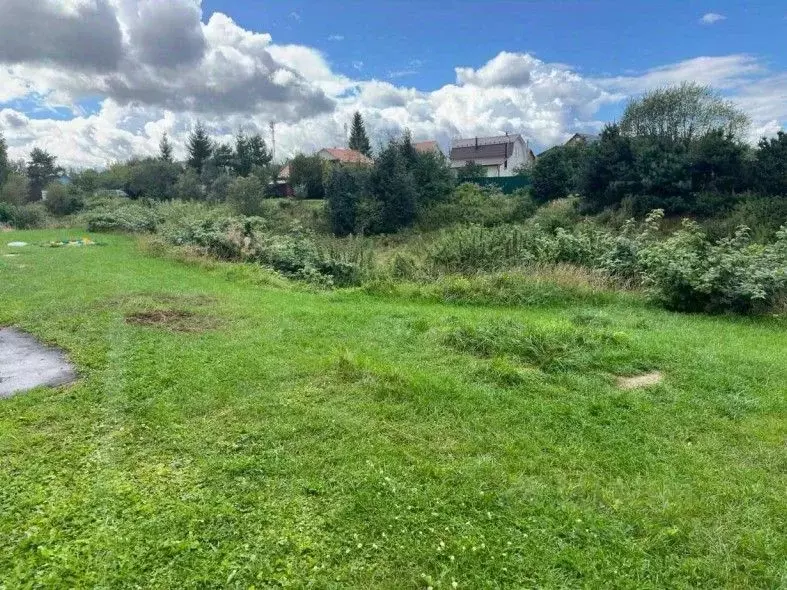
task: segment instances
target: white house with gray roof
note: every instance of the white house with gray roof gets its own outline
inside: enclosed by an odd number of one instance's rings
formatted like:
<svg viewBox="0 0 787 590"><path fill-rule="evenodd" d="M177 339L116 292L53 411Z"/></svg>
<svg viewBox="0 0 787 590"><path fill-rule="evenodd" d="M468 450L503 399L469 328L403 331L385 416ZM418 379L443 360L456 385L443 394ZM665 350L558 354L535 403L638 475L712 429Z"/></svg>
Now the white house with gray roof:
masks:
<svg viewBox="0 0 787 590"><path fill-rule="evenodd" d="M523 167L528 168L532 166L535 161L535 155L529 147L528 142L519 134L487 137L480 137L452 140L450 153L449 157L451 168L456 169L462 168L470 162L483 166L486 170L486 177L506 177L516 175L516 170Z"/></svg>

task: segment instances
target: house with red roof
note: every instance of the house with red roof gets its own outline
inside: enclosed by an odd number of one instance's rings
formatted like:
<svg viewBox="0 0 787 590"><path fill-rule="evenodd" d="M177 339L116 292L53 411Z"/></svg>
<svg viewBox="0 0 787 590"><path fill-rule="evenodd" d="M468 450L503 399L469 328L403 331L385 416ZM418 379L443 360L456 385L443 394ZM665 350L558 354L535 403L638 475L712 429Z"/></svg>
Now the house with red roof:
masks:
<svg viewBox="0 0 787 590"><path fill-rule="evenodd" d="M354 164L364 166L370 166L374 163L372 159L358 151L347 148L325 148L317 152L318 156L327 161L342 164Z"/></svg>

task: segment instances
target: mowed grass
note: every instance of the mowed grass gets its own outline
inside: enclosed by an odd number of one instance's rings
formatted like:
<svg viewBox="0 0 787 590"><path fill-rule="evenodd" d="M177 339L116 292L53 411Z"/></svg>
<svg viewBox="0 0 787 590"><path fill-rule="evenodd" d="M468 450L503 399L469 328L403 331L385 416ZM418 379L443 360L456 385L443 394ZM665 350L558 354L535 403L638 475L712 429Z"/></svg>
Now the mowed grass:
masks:
<svg viewBox="0 0 787 590"><path fill-rule="evenodd" d="M313 292L244 266L187 264L144 254L131 237L93 236L105 245L83 248L5 247L13 239L36 243L79 233L61 232L5 232L0 239L0 325L15 325L65 349L82 374L79 383L58 390L42 389L0 401L0 587L460 588L587 587L650 588L775 588L787 585L787 325L784 320L679 315L658 310L632 297L548 307L460 306L369 295L359 291ZM665 381L648 389L618 390L615 377L661 370Z"/></svg>

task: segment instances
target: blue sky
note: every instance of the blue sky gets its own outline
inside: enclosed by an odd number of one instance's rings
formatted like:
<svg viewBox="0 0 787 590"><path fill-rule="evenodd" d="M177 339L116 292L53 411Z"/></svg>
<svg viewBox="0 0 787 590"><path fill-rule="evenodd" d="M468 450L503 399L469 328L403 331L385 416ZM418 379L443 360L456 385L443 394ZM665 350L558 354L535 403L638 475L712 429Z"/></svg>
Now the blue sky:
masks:
<svg viewBox="0 0 787 590"><path fill-rule="evenodd" d="M566 63L587 76L617 75L636 72L702 55L712 56L736 53L755 54L777 69L787 69L787 2L771 1L746 2L723 0L712 2L663 1L588 1L562 2L409 0L360 2L331 0L282 2L207 0L202 3L204 12L221 11L230 14L242 27L270 32L277 43L307 44L324 51L334 69L348 75L387 79L428 91L455 81L454 66L478 67L502 51L531 53L544 61ZM706 13L725 17L712 24L699 23ZM364 63L360 73L355 66Z"/></svg>
<svg viewBox="0 0 787 590"><path fill-rule="evenodd" d="M24 157L35 146L53 151L65 166L100 166L135 155L155 154L162 134L168 133L178 157L184 155L185 138L199 119L218 141L230 141L239 130L268 134L268 122L276 120L276 142L280 157L346 143L346 128L355 111L361 111L375 145L408 128L416 139L436 139L445 148L453 138L516 132L525 135L537 151L562 142L576 132L596 132L620 115L628 99L655 88L687 81L713 85L749 115L752 122L747 141L787 128L787 2L771 0L745 3L726 0L646 2L579 1L567 2L392 0L385 1L135 0L5 0L0 28L0 127L13 157Z"/></svg>

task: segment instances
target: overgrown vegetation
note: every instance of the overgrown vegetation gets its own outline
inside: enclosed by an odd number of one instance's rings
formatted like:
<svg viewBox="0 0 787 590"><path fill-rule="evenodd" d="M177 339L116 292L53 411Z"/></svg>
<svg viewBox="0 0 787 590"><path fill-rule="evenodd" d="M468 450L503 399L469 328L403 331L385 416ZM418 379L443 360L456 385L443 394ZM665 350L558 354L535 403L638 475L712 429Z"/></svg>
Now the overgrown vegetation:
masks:
<svg viewBox="0 0 787 590"><path fill-rule="evenodd" d="M607 287L641 290L668 308L684 311L759 313L783 309L785 297L784 225L787 221L785 162L787 135L780 133L753 148L740 141L748 121L739 111L709 88L687 84L652 92L630 103L619 125L608 125L598 140L554 148L538 157L531 189L505 195L492 188L460 182L476 169L453 173L441 153L416 151L409 132L386 143L372 161L332 162L317 155L297 155L288 162L288 181L297 198L285 201L270 198L282 190L280 172L260 135L238 133L233 144L216 143L202 124L197 124L187 140L188 159L177 163L168 137L162 138L159 156L112 164L105 170L65 174L51 154L35 149L27 165L10 165L0 142L0 223L22 228L54 223L86 225L89 230L153 233L169 243L191 247L214 257L268 266L286 275L322 285L361 285L385 291L397 279L408 285L391 291L445 291L465 278L484 286L476 294L457 295L476 302L485 290L494 301L526 302L532 294L501 294L499 274L571 267L594 276ZM366 156L372 152L360 113L355 113L351 136L351 146ZM45 209L28 204L40 195Z"/></svg>
<svg viewBox="0 0 787 590"><path fill-rule="evenodd" d="M139 248L133 237L105 234L92 248L0 247L0 324L15 326L64 349L79 369L79 382L58 390L43 388L0 401L0 572L7 587L401 587L466 588L501 587L774 588L783 581L785 499L783 470L787 329L780 318L739 319L670 313L610 290L570 287L593 276L576 265L414 282L388 281L393 290L412 286L417 301L356 290L332 292L310 290L251 265L185 257L189 265ZM218 208L189 202L150 206L172 220L218 214ZM43 244L70 234L62 229L3 233L4 240ZM663 381L634 391L618 387L618 377L635 377L658 370ZM521 303L502 309L489 305L490 297L516 293ZM167 232L186 233L193 224L167 224ZM402 235L368 238L389 245ZM419 296L416 289L435 293L434 302Z"/></svg>

